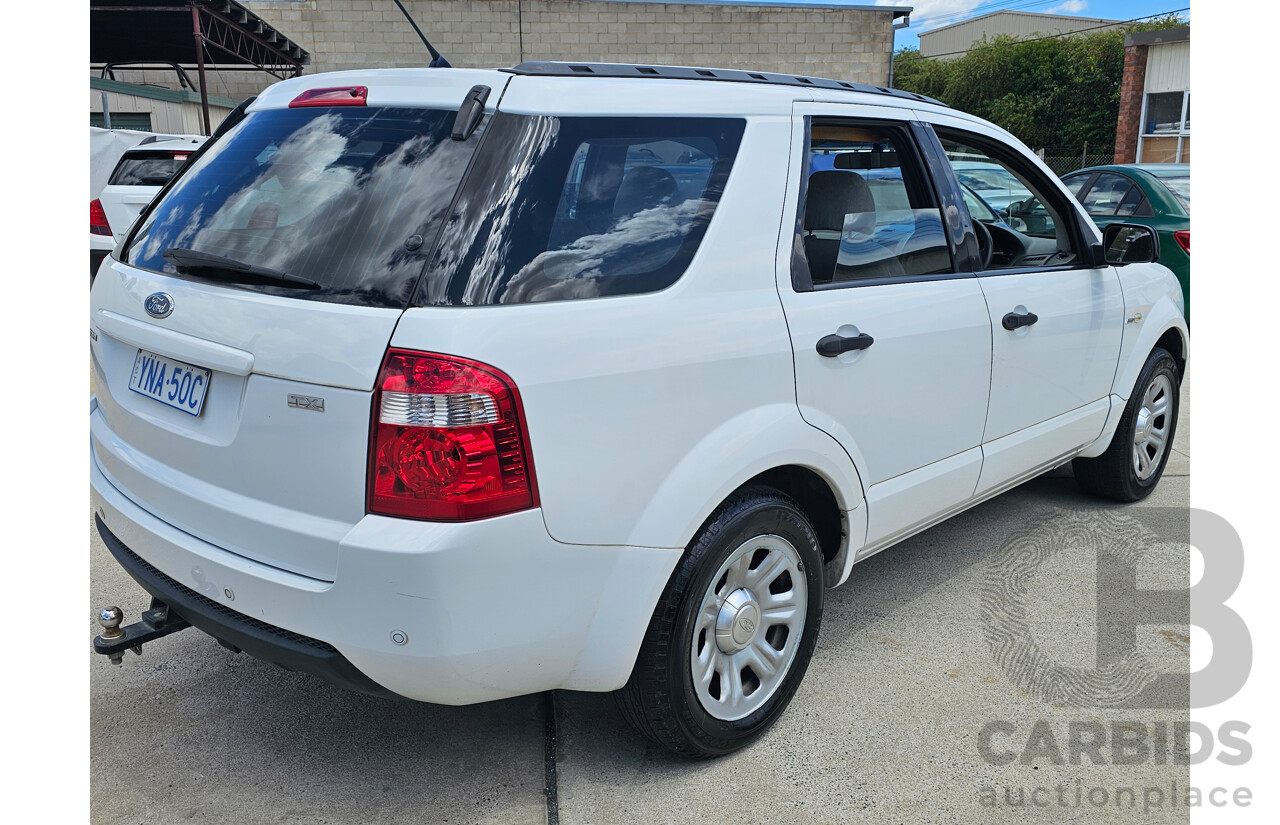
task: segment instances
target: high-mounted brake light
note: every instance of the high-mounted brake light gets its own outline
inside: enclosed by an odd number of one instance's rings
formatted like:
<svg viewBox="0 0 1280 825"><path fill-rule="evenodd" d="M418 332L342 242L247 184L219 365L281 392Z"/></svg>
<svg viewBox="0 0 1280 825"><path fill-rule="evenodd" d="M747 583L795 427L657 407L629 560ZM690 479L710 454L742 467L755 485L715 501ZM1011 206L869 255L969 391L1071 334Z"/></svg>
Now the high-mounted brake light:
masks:
<svg viewBox="0 0 1280 825"><path fill-rule="evenodd" d="M383 365L374 395L367 506L370 513L440 521L463 521L494 516L537 506L537 493L520 396L512 379L494 367L457 357L390 349Z"/></svg>
<svg viewBox="0 0 1280 825"><path fill-rule="evenodd" d="M1182 231L1176 231L1174 234L1175 239L1179 246L1189 255L1190 251L1190 230L1184 230Z"/></svg>
<svg viewBox="0 0 1280 825"><path fill-rule="evenodd" d="M289 103L289 108L345 106L367 106L368 88L363 86L349 87L318 88L304 91Z"/></svg>
<svg viewBox="0 0 1280 825"><path fill-rule="evenodd" d="M113 234L108 222L107 217L99 199L94 199L90 205L90 230L91 234L103 236L110 236Z"/></svg>

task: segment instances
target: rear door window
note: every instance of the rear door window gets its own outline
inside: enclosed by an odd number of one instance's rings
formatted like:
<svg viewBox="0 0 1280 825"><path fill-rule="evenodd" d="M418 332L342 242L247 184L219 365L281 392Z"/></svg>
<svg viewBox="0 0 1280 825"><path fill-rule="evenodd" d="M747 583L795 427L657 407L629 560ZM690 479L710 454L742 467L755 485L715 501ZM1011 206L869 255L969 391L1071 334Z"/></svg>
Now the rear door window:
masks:
<svg viewBox="0 0 1280 825"><path fill-rule="evenodd" d="M801 239L812 285L817 286L949 273L953 269L939 208L905 130L901 126L835 121L812 124Z"/></svg>
<svg viewBox="0 0 1280 825"><path fill-rule="evenodd" d="M425 275L416 303L423 305L494 305L602 297L657 291L671 285L683 274L700 243L726 183L746 123L741 118L549 117L498 113L474 164L434 260Z"/></svg>
<svg viewBox="0 0 1280 825"><path fill-rule="evenodd" d="M189 278L165 258L166 250L185 249L309 279L318 283L319 289L293 289L267 284L229 284L234 287L300 298L382 307L406 307L480 135L463 142L449 139L456 112L430 109L345 107L271 110L252 113L214 144L177 182L152 211L124 254L127 264Z"/></svg>

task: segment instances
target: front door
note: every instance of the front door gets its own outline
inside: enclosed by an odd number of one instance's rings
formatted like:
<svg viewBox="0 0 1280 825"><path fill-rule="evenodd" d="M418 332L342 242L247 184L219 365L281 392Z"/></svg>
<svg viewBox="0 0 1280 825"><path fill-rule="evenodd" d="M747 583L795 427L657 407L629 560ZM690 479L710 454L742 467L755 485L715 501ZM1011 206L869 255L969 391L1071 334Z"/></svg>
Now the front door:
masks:
<svg viewBox="0 0 1280 825"><path fill-rule="evenodd" d="M1122 338L1124 309L1118 276L1112 266L1091 267L1088 251L1093 229L1082 222L1077 205L1065 188L993 134L984 134L972 123L967 130L935 123L936 135L961 187L979 240L977 278L989 310L993 350L991 388L983 440L984 463L978 495L1048 467L1096 439L1104 426ZM1000 192L994 204L978 193Z"/></svg>

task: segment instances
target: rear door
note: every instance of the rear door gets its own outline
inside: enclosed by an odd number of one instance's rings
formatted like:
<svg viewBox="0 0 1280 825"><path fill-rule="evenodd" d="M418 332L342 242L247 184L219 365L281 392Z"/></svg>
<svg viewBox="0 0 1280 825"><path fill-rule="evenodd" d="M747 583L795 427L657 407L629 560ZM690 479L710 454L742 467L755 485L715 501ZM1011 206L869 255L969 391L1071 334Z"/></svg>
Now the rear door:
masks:
<svg viewBox="0 0 1280 825"><path fill-rule="evenodd" d="M351 77L367 89L367 105L288 107L309 80L278 84L258 98L248 115L188 168L101 272L91 293L92 356L98 402L91 424L93 453L99 468L123 493L164 522L242 556L323 581L333 581L340 539L364 516L371 391L393 330L407 304L484 127L462 142L449 138L456 112L471 85L494 84L493 105L506 78L494 72L427 72ZM254 266L253 273L238 272L232 264L200 264L202 254ZM282 273L314 284L283 283L262 273Z"/></svg>
<svg viewBox="0 0 1280 825"><path fill-rule="evenodd" d="M794 219L782 228L777 279L792 339L799 406L807 422L834 435L854 459L866 487L869 549L882 545L970 498L978 479L991 364L991 333L982 292L973 276L955 270L953 237L943 221L944 205L954 215L955 204L940 204L916 142L912 112L887 108L815 103L796 105L791 199Z"/></svg>
<svg viewBox="0 0 1280 825"><path fill-rule="evenodd" d="M935 123L942 151L954 167L978 163L995 165L1016 177L1032 196L1010 203L1004 223L981 222L988 237L975 268L989 310L992 340L991 392L983 440L984 461L978 495L1049 467L1098 437L1110 410L1109 394L1115 374L1122 334L1124 305L1115 268L1089 266L1089 245L1096 237L1071 195L1055 180L995 132L977 124Z"/></svg>

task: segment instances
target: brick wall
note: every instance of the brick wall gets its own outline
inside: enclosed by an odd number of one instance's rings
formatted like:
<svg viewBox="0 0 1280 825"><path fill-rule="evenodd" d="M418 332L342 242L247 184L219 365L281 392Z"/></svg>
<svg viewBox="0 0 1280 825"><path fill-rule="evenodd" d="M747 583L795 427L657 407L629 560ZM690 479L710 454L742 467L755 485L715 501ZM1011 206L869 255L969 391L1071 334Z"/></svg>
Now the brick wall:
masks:
<svg viewBox="0 0 1280 825"><path fill-rule="evenodd" d="M507 67L527 59L670 64L749 69L819 76L882 85L888 81L892 39L890 11L684 4L593 2L588 0L405 0L405 5L436 48L458 67ZM355 68L424 66L431 58L391 0L308 0L304 2L272 2L245 0L244 4L312 54L306 74ZM210 92L238 100L262 90L273 79L262 73L210 70ZM148 82L166 82L152 74Z"/></svg>
<svg viewBox="0 0 1280 825"><path fill-rule="evenodd" d="M1138 143L1141 126L1141 116L1149 46L1143 45L1131 45L1126 47L1124 61L1115 149L1115 163L1136 163Z"/></svg>

